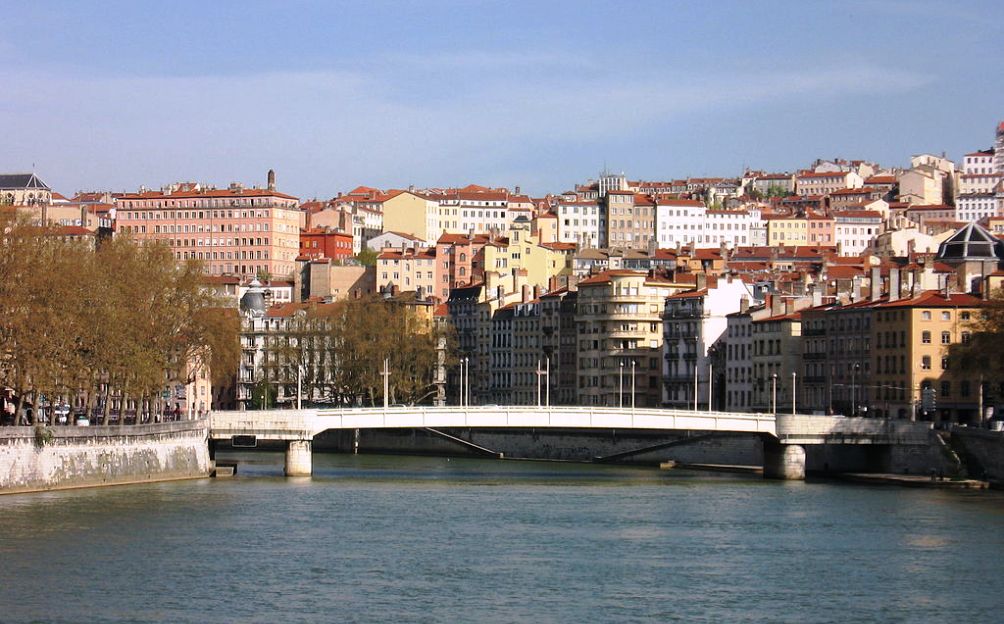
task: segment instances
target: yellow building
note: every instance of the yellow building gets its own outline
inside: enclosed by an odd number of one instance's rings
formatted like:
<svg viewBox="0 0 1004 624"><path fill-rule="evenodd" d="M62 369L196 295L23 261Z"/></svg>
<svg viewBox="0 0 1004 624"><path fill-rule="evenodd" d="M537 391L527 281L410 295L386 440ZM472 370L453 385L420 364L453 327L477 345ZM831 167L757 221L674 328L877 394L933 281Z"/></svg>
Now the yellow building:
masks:
<svg viewBox="0 0 1004 624"><path fill-rule="evenodd" d="M516 218L511 227L507 244L502 242L489 242L482 248L484 272L496 272L503 280L518 273L525 276L525 282L530 285L542 286L548 284L550 278L558 275L565 269L566 259L562 252L540 245L538 237L531 233L529 220L522 216ZM504 282L506 292L513 292L517 290L515 282Z"/></svg>
<svg viewBox="0 0 1004 624"><path fill-rule="evenodd" d="M797 217L774 217L767 221L768 246L805 246L809 244L808 231L809 233L808 219Z"/></svg>
<svg viewBox="0 0 1004 624"><path fill-rule="evenodd" d="M872 353L874 360L869 383L874 385L872 393L874 407L893 417L969 423L977 423L981 378L971 370L965 370L950 357L952 346L968 343L981 312L982 300L976 296L930 290L912 297L880 303L874 306Z"/></svg>
<svg viewBox="0 0 1004 624"><path fill-rule="evenodd" d="M439 216L439 203L424 196L411 191L390 191L383 200L383 232L392 231L410 234L424 240L433 241L437 239L442 232Z"/></svg>

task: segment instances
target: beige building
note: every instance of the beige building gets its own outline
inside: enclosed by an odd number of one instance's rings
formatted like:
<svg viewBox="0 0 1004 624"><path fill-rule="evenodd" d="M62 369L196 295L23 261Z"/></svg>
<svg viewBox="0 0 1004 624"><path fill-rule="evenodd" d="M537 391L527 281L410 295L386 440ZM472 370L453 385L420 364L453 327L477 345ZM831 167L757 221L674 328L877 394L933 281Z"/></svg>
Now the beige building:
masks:
<svg viewBox="0 0 1004 624"><path fill-rule="evenodd" d="M608 233L605 242L611 247L646 249L655 238L656 207L653 201L645 195L637 194L632 191L609 191L606 196ZM605 246L601 237L598 247Z"/></svg>
<svg viewBox="0 0 1004 624"><path fill-rule="evenodd" d="M694 284L679 284L640 271L613 270L579 281L575 320L578 329L577 360L577 396L581 405L632 406L632 396L637 407L654 407L660 405L662 390L663 329L662 318L665 297L690 287Z"/></svg>
<svg viewBox="0 0 1004 624"><path fill-rule="evenodd" d="M800 196L807 196L826 195L842 189L859 188L863 186L863 178L855 172L849 171L831 171L818 173L817 172L800 174L796 178L796 193Z"/></svg>
<svg viewBox="0 0 1004 624"><path fill-rule="evenodd" d="M421 194L410 191L390 191L383 201L383 230L408 234L424 240L436 240L442 232L443 228L440 223L440 207L439 203Z"/></svg>

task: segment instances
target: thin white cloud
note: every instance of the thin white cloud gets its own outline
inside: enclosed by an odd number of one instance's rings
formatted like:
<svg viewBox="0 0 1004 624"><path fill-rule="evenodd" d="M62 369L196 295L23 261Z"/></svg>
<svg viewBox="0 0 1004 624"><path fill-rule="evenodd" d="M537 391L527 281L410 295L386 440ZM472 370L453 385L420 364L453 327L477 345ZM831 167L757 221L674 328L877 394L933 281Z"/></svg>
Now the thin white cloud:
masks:
<svg viewBox="0 0 1004 624"><path fill-rule="evenodd" d="M359 180L383 180L395 184L470 178L472 171L520 169L519 160L541 146L580 141L601 142L642 135L675 119L708 111L737 111L750 106L907 92L931 83L932 77L878 65L838 63L828 67L772 72L638 78L625 74L619 79L599 82L577 73L554 79L528 77L514 85L500 78L437 87L436 98L423 89L401 89L390 76L359 71L286 72L218 77L157 77L129 78L65 76L35 72L11 77L1 110L10 123L0 170L24 168L24 162L37 161L51 179L66 179L67 191L96 186L129 187L194 177L222 183L274 165L288 172L293 192L326 194ZM520 62L519 54L497 64Z"/></svg>

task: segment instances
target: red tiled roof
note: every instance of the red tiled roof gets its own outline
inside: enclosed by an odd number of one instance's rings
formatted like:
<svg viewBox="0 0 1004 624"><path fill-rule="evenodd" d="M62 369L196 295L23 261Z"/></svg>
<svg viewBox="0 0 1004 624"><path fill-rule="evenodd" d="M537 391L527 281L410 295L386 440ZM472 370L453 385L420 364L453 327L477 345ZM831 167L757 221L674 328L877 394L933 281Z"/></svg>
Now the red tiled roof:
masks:
<svg viewBox="0 0 1004 624"><path fill-rule="evenodd" d="M934 290L927 290L914 297L906 298L880 304L878 307L977 307L985 304L980 298L972 295L960 293L951 293L946 297L942 291Z"/></svg>

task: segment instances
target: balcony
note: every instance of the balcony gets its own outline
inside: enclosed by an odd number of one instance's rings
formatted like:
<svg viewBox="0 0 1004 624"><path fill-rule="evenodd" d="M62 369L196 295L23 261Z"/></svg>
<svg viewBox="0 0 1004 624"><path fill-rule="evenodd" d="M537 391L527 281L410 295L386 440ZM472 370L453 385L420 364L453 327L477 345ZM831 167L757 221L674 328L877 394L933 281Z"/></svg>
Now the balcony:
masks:
<svg viewBox="0 0 1004 624"><path fill-rule="evenodd" d="M811 352L802 354L803 359L809 361L814 361L823 360L827 359L828 354L824 352Z"/></svg>
<svg viewBox="0 0 1004 624"><path fill-rule="evenodd" d="M809 329L803 329L801 334L805 337L818 336L823 336L827 334L825 328L811 328Z"/></svg>

